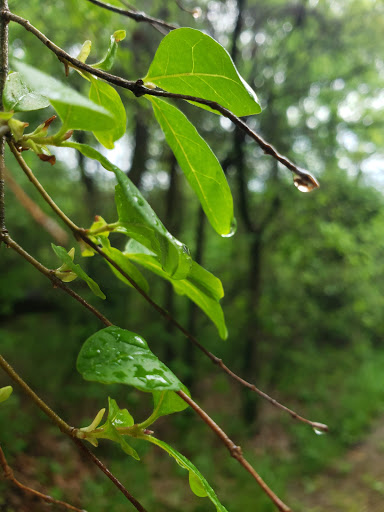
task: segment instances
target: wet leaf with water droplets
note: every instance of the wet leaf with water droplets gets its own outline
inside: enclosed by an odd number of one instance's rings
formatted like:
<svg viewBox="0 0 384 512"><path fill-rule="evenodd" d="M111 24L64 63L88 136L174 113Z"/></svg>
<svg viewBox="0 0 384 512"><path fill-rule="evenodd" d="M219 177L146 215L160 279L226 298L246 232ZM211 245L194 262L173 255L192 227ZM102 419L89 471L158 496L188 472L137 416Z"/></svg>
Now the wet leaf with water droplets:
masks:
<svg viewBox="0 0 384 512"><path fill-rule="evenodd" d="M182 389L182 384L179 380L151 351L143 338L134 333L115 326L110 326L95 333L86 340L79 354L77 362L77 369L86 380L96 381L107 384L118 383L130 385L147 392L172 390L176 391Z"/></svg>

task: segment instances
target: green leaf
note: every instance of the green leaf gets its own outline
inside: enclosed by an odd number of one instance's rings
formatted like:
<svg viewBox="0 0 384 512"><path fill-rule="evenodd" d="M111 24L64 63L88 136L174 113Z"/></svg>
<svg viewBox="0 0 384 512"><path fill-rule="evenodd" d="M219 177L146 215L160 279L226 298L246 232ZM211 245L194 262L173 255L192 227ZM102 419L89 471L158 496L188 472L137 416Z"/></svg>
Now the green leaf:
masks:
<svg viewBox="0 0 384 512"><path fill-rule="evenodd" d="M113 261L119 265L124 272L128 275L139 285L141 289L148 293L149 289L148 282L142 274L121 251L116 248L112 247L107 237L103 236L97 236L96 239L101 243L103 248L103 252L109 256ZM112 265L107 261L105 260L108 265L117 278L129 286L132 287L131 283Z"/></svg>
<svg viewBox="0 0 384 512"><path fill-rule="evenodd" d="M190 185L196 194L206 215L213 228L221 235L230 235L233 230L234 221L233 216L233 201L230 189L223 171L219 162L209 146L182 112L168 103L158 98L150 97L156 118L165 134L166 139L174 154Z"/></svg>
<svg viewBox="0 0 384 512"><path fill-rule="evenodd" d="M182 279L186 277L191 269L192 261L187 247L180 242L170 234L140 192L126 175L96 150L88 145L71 142L64 142L62 146L75 148L85 156L99 161L104 168L114 173L118 181L115 197L121 227L119 231L133 238L157 254L161 262L162 268L175 279Z"/></svg>
<svg viewBox="0 0 384 512"><path fill-rule="evenodd" d="M182 28L172 31L163 39L158 48L149 69L147 76L143 79L145 83L152 83L161 88L171 92L190 95L216 102L228 109L238 116L245 116L260 113L261 109L256 95L239 74L229 54L222 46L209 36L197 30L189 28ZM199 107L211 110L203 105L195 103Z"/></svg>
<svg viewBox="0 0 384 512"><path fill-rule="evenodd" d="M14 66L18 69L27 85L31 90L36 91L47 98L62 120L63 126L62 130L76 129L94 131L104 131L114 128L114 119L110 112L104 108L96 104L76 91L50 76L26 64L19 62L15 62Z"/></svg>
<svg viewBox="0 0 384 512"><path fill-rule="evenodd" d="M50 103L48 99L37 92L33 91L26 83L20 73L15 72L8 75L3 94L3 100L4 108L8 110L12 110L16 112L37 110L48 107Z"/></svg>
<svg viewBox="0 0 384 512"><path fill-rule="evenodd" d="M162 269L158 259L154 254L149 252L142 246L136 242L131 240L126 246L124 253L125 256L135 263L143 266L164 279L170 281L176 293L187 296L191 300L209 317L216 326L222 339L226 339L228 335L223 312L219 302L224 294L220 280L195 262L192 262L191 271L185 279L176 280L172 278L166 273Z"/></svg>
<svg viewBox="0 0 384 512"><path fill-rule="evenodd" d="M9 398L12 393L13 389L12 386L7 386L0 388L0 403L5 401Z"/></svg>
<svg viewBox="0 0 384 512"><path fill-rule="evenodd" d="M126 37L126 30L119 30L114 32L114 33L110 38L110 43L106 54L102 60L92 65L92 67L108 71L112 68L115 58L118 46L118 43Z"/></svg>
<svg viewBox="0 0 384 512"><path fill-rule="evenodd" d="M80 61L84 63L85 63L90 53L92 47L92 43L90 40L86 40L83 44L81 49L79 53L76 58Z"/></svg>
<svg viewBox="0 0 384 512"><path fill-rule="evenodd" d="M152 393L154 404L154 414L152 418L153 422L159 417L171 414L185 410L189 405L173 391L155 391ZM188 389L183 385L182 386L181 390L190 396Z"/></svg>
<svg viewBox="0 0 384 512"><path fill-rule="evenodd" d="M137 334L115 326L111 326L94 333L85 342L79 354L77 362L77 369L86 380L96 381L107 384L118 383L130 385L147 392L169 390L180 390L183 386L179 380L150 350L145 340Z"/></svg>
<svg viewBox="0 0 384 512"><path fill-rule="evenodd" d="M189 472L189 480L191 489L198 497L208 497L213 504L215 505L218 512L227 512L227 510L219 501L216 494L202 474L198 470L188 459L166 443L158 439L151 436L144 436L145 440L157 445L168 453L172 457L176 460L178 464Z"/></svg>
<svg viewBox="0 0 384 512"><path fill-rule="evenodd" d="M99 428L104 430L102 432L97 434L97 437L111 440L116 442L120 445L124 452L131 456L137 460L141 460L135 449L129 445L124 436L120 434L117 428L122 427L129 427L133 425L134 421L127 409L120 409L114 399L108 398L109 408L108 417L106 423Z"/></svg>
<svg viewBox="0 0 384 512"><path fill-rule="evenodd" d="M85 281L93 293L100 298L105 299L106 297L104 293L101 290L99 286L93 279L89 277L79 264L74 263L71 257L63 247L57 246L52 243L51 245L55 253L65 265L81 279Z"/></svg>
<svg viewBox="0 0 384 512"><path fill-rule="evenodd" d="M109 111L114 120L114 125L112 129L99 131L94 131L94 135L100 143L108 149L114 149L114 142L122 137L126 130L126 112L124 106L118 93L114 88L105 82L101 81L90 75L91 85L89 97L93 102Z"/></svg>

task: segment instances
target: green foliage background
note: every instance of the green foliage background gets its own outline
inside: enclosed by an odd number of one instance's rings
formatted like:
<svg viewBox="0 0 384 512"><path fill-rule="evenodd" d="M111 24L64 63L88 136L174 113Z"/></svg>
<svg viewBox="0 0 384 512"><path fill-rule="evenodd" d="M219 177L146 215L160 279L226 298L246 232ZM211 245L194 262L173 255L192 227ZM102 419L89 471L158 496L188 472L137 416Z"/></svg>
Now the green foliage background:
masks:
<svg viewBox="0 0 384 512"><path fill-rule="evenodd" d="M185 324L190 323L202 343L258 385L305 416L329 424L332 433L322 437L247 394L217 372L200 354L195 354L177 332L166 326L134 292L120 283L100 261L90 257L83 265L109 298L100 308L116 324L143 335L152 349L190 388L194 396L243 448L260 473L276 492L288 496L295 481L309 484L314 475L363 438L372 420L383 410L383 300L384 204L382 192L383 149L382 92L384 77L383 46L384 12L380 2L355 0L298 3L251 0L243 8L243 24L237 47L236 65L260 97L264 112L247 121L280 151L319 177L321 189L311 194L300 194L292 185L292 176L259 150L255 144L238 136L225 120L189 105L180 106L208 141L225 168L234 196L238 230L234 238L220 238L207 224L204 238L203 265L222 280L225 291L223 305L230 337L224 343L203 314L192 312L185 296L172 299L169 285L156 277L147 274L153 296ZM2 351L26 379L71 425L86 426L111 395L138 418L145 418L151 407L137 391L84 382L74 366L82 342L100 327L97 321L48 284L35 270L1 247L0 330ZM12 464L36 455L35 474L50 495L74 501L93 512L127 510L126 504L109 485L72 454L72 450L17 391L0 410L0 436ZM199 205L175 165L147 102L120 89L127 113L127 134L111 157L132 177L171 232L190 247L194 257L199 246ZM127 39L121 43L113 73L133 80L144 76L162 36L147 24L138 24L82 1L14 1L9 7L33 23L60 46L75 55L86 38L92 40L94 61L101 59L113 30L127 29ZM273 511L273 507L189 410L156 423L156 433L188 456L214 486L228 510ZM108 173L65 150L53 168L27 153L26 159L60 207L80 225L90 226L95 214L114 221L113 182ZM174 468L167 456L150 448L139 464L105 443L97 450L150 510L200 512L210 506L190 493L181 468ZM200 3L205 17L197 21L172 2L145 1L136 6L155 16L205 30L231 51L237 10L235 1ZM7 195L7 222L15 239L48 267L58 267L49 235L35 224L9 191ZM11 50L16 57L64 81L63 67L54 56L20 26L10 26ZM20 184L48 215L52 214L9 157L8 164ZM72 482L74 473L83 486L61 490L58 475ZM4 483L0 483L4 510L13 511ZM38 111L23 116L33 127L43 121ZM76 282L75 289L96 304L86 285ZM82 79L71 73L70 84L81 91L84 86ZM96 140L84 135L81 141L96 145ZM169 175L173 175L173 191L169 187ZM1 374L0 385L9 384Z"/></svg>

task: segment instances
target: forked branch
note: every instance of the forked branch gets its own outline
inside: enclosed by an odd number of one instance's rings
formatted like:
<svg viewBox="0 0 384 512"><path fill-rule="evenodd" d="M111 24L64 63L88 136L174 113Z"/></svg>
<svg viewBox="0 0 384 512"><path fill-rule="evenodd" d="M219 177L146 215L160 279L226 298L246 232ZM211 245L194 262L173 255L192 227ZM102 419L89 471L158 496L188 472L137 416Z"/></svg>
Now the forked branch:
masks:
<svg viewBox="0 0 384 512"><path fill-rule="evenodd" d="M322 423L312 421L301 416L296 412L281 404L277 401L251 383L242 378L225 365L223 361L214 354L208 350L185 328L166 310L154 301L126 272L95 243L88 237L85 230L76 226L60 209L54 202L37 179L21 155L12 141L9 141L10 148L21 168L35 186L42 196L72 231L76 238L80 238L116 269L140 294L161 316L173 325L191 342L212 361L212 363L218 366L233 379L265 399L273 405L288 413L294 419L307 424L313 428L324 432L328 432L328 426Z"/></svg>
<svg viewBox="0 0 384 512"><path fill-rule="evenodd" d="M41 41L64 63L69 63L74 67L87 72L117 86L130 90L136 97L146 95L169 98L179 100L184 100L204 105L218 112L229 119L257 143L265 154L270 155L287 168L300 180L300 186L306 187L310 190L319 187L317 180L308 172L302 169L296 165L287 158L279 153L276 149L248 126L244 121L216 102L189 95L173 93L157 89L150 89L144 86L143 80L131 81L95 68L84 63L73 57L57 46L27 20L8 11L5 15L9 21L13 21L19 24L34 35Z"/></svg>

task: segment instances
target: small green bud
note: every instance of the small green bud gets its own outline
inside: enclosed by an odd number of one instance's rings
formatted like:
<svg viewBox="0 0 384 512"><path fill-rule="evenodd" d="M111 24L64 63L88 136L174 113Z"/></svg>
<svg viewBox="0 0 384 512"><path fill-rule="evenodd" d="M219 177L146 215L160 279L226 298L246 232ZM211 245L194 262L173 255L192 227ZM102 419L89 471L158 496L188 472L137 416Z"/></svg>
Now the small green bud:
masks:
<svg viewBox="0 0 384 512"><path fill-rule="evenodd" d="M9 398L12 393L13 389L12 386L5 386L7 387L0 388L0 403L5 401Z"/></svg>

